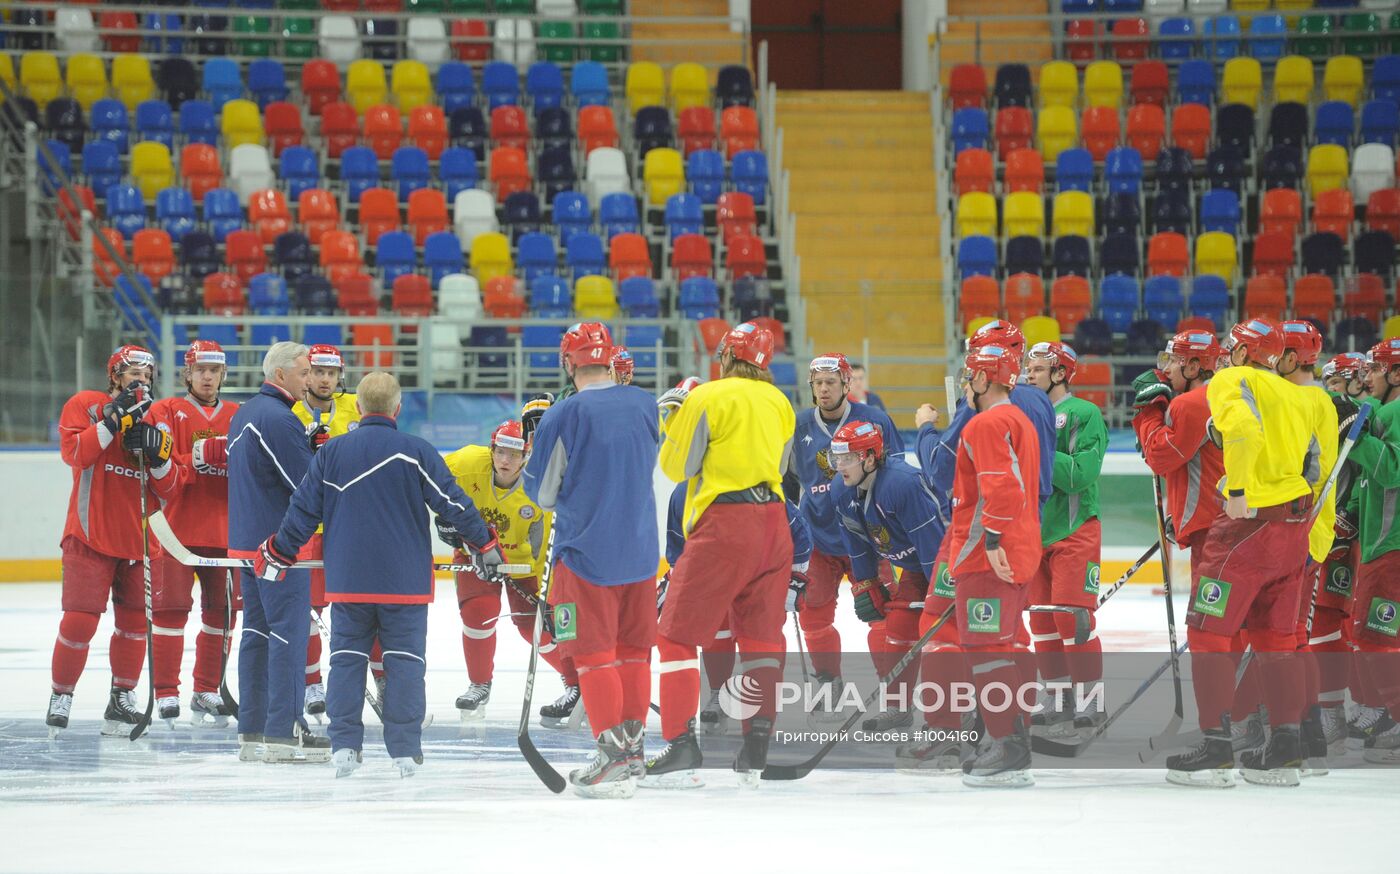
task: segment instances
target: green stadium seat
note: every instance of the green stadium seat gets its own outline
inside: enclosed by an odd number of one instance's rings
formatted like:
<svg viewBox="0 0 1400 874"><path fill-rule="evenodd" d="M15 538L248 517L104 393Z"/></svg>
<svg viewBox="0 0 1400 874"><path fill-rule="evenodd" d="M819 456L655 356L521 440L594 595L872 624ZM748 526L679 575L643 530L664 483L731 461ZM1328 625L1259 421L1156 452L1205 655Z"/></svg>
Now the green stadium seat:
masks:
<svg viewBox="0 0 1400 874"><path fill-rule="evenodd" d="M616 63L622 60L622 46L617 42L593 44L593 40L619 40L622 33L618 24L611 22L587 22L583 28L584 51L587 60L603 63Z"/></svg>
<svg viewBox="0 0 1400 874"><path fill-rule="evenodd" d="M1333 53L1331 36L1332 30L1332 18L1327 15L1313 14L1302 16L1299 20L1296 32L1299 35L1291 40L1291 49L1294 53L1311 58L1326 58Z"/></svg>
<svg viewBox="0 0 1400 874"><path fill-rule="evenodd" d="M574 42L575 34L573 23L569 21L545 19L540 22L536 40L538 53L542 60L560 64L572 63L576 59L577 47ZM550 40L568 40L568 42L551 43Z"/></svg>

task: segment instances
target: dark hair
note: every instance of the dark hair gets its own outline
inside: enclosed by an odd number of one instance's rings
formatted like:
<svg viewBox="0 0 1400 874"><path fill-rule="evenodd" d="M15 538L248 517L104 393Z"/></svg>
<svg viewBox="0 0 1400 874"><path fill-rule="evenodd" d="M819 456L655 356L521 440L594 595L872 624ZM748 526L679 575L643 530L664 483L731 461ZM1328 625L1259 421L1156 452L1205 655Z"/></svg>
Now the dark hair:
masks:
<svg viewBox="0 0 1400 874"><path fill-rule="evenodd" d="M860 362L855 360L849 360L848 363L850 367L853 371L858 370L864 371L866 369L864 365Z"/></svg>

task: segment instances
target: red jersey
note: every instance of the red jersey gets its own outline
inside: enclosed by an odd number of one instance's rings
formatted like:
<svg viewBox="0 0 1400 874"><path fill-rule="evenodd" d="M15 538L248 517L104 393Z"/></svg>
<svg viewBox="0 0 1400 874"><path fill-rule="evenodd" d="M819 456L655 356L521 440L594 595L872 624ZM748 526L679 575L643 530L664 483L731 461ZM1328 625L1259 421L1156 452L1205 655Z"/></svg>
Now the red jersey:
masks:
<svg viewBox="0 0 1400 874"><path fill-rule="evenodd" d="M1016 582L1029 582L1039 567L1042 553L1039 513L1039 491L1040 449L1038 435L1027 416L1007 400L973 416L963 429L957 453L953 492L953 516L950 534L953 578L962 573L992 570L986 557L985 538L986 530L998 531Z"/></svg>
<svg viewBox="0 0 1400 874"><path fill-rule="evenodd" d="M228 434L231 421L239 405L234 402L220 400L214 407L205 407L190 395L162 399L153 404L148 419L172 437L172 461L182 468L180 488L167 500L164 510L174 531L184 545L226 549L228 521L228 482L226 468L195 471L192 462L192 451L195 440Z"/></svg>
<svg viewBox="0 0 1400 874"><path fill-rule="evenodd" d="M142 557L142 532L139 477L136 461L122 446L120 435L111 436L105 426L99 427L103 407L113 398L106 392L93 390L80 392L65 402L59 424L61 457L73 470L73 483L63 537L75 536L99 553L116 558L138 560ZM148 497L148 510L154 510L177 489L181 475L178 464L170 463L158 479L153 472L150 479L152 495ZM158 544L152 539L150 547L152 555L159 553Z"/></svg>
<svg viewBox="0 0 1400 874"><path fill-rule="evenodd" d="M1167 510L1177 543L1186 542L1194 533L1210 528L1222 510L1217 486L1224 474L1223 452L1208 439L1206 424L1210 414L1205 385L1176 396L1165 408L1160 404L1149 405L1138 412L1132 423L1145 460L1152 472L1165 478Z"/></svg>

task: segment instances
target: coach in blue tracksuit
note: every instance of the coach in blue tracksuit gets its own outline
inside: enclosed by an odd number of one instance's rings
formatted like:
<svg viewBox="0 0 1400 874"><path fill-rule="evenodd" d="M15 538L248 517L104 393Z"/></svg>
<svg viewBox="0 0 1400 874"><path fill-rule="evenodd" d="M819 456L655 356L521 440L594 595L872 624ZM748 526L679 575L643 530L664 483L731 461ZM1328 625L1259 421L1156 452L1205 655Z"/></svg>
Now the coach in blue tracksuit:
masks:
<svg viewBox="0 0 1400 874"><path fill-rule="evenodd" d="M377 635L382 645L387 680L383 703L384 741L402 776L411 775L422 758L421 727L425 712L425 655L428 606L433 597L433 558L428 507L457 530L469 546L482 578L493 579L503 559L493 531L486 525L437 452L426 440L396 430L402 392L396 379L389 373L371 372L360 381L356 396L362 417L358 429L327 443L317 452L276 533L262 547L268 567L289 566L297 552L323 522L328 600L331 604L332 632L327 707L338 775L348 775L359 763L364 731L362 719L369 651Z"/></svg>
<svg viewBox="0 0 1400 874"><path fill-rule="evenodd" d="M228 541L230 557L254 558L261 543L278 528L293 492L301 481L313 456L303 426L290 408L303 395L311 373L307 346L283 341L270 347L263 361L264 382L257 395L241 406L232 419L227 443L229 492ZM240 758L244 760L295 761L303 758L293 730L301 714L305 683L304 670L310 611L309 571L295 571L285 580L271 585L247 570L241 571L244 623L238 654ZM324 738L307 738L307 744L325 758Z"/></svg>

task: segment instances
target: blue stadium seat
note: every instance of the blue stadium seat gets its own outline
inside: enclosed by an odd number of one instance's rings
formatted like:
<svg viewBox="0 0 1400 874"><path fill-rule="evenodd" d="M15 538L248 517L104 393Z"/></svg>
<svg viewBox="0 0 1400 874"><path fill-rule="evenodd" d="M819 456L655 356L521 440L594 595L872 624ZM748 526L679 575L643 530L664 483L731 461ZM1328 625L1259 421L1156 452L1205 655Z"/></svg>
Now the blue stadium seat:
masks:
<svg viewBox="0 0 1400 874"><path fill-rule="evenodd" d="M1253 144L1255 132L1255 120L1254 111L1247 105L1235 103L1221 106L1216 111L1215 132L1216 142L1220 145L1229 145L1238 149L1246 159L1253 153Z"/></svg>
<svg viewBox="0 0 1400 874"><path fill-rule="evenodd" d="M502 207L502 224L509 233L512 240L516 240L522 234L540 229L542 223L541 210L538 198L533 191L518 191L508 195Z"/></svg>
<svg viewBox="0 0 1400 874"><path fill-rule="evenodd" d="M474 153L478 163L485 161L485 149L488 136L488 128L484 116L477 106L465 106L453 111L449 117L449 138L453 145L470 148Z"/></svg>
<svg viewBox="0 0 1400 874"><path fill-rule="evenodd" d="M1142 11L1144 3L1143 0L1102 0L1102 11L1106 13L1114 13L1137 12Z"/></svg>
<svg viewBox="0 0 1400 874"><path fill-rule="evenodd" d="M633 130L633 141L639 157L643 158L652 148L668 148L673 145L674 140L669 111L663 106L647 106L638 109L634 119Z"/></svg>
<svg viewBox="0 0 1400 874"><path fill-rule="evenodd" d="M1214 65L1209 61L1197 59L1183 60L1178 68L1176 93L1180 103L1196 103L1209 106L1214 104L1216 90L1216 75Z"/></svg>
<svg viewBox="0 0 1400 874"><path fill-rule="evenodd" d="M269 103L286 100L289 94L284 67L280 61L267 58L260 58L252 61L248 68L248 88L260 109L265 109Z"/></svg>
<svg viewBox="0 0 1400 874"><path fill-rule="evenodd" d="M1105 319L1099 318L1082 319L1075 329L1073 347L1080 356L1089 355L1113 355L1113 329ZM1127 277L1114 277L1119 280Z"/></svg>
<svg viewBox="0 0 1400 874"><path fill-rule="evenodd" d="M431 173L428 155L424 150L415 146L402 146L394 151L391 161L391 178L396 184L399 200L405 203L413 192L430 186ZM358 193L352 198L358 202ZM376 177L378 171L376 162Z"/></svg>
<svg viewBox="0 0 1400 874"><path fill-rule="evenodd" d="M1318 144L1337 144L1349 149L1355 124L1352 106L1342 101L1327 101L1317 108L1314 120L1314 135Z"/></svg>
<svg viewBox="0 0 1400 874"><path fill-rule="evenodd" d="M1154 276L1148 278L1144 286L1143 308L1147 319L1154 321L1165 327L1169 325L1173 328L1182 317L1185 303L1181 288L1181 280L1174 276Z"/></svg>
<svg viewBox="0 0 1400 874"><path fill-rule="evenodd" d="M1335 339L1333 347L1330 351L1334 353L1351 352L1368 353L1377 342L1377 327L1366 318L1356 317L1340 320L1334 329Z"/></svg>
<svg viewBox="0 0 1400 874"><path fill-rule="evenodd" d="M997 264L997 250L996 241L987 236L968 236L958 242L957 259L959 276L963 278L976 275L995 276ZM1038 264L1035 272L1039 272Z"/></svg>
<svg viewBox="0 0 1400 874"><path fill-rule="evenodd" d="M1115 193L1108 196L1104 201L1103 215L1099 223L1099 231L1106 235L1117 234L1128 235L1136 237L1142 229L1142 221L1141 202L1137 194Z"/></svg>
<svg viewBox="0 0 1400 874"><path fill-rule="evenodd" d="M543 109L562 106L564 94L564 84L562 70L554 63L544 61L531 64L526 74L526 92L531 98L536 116Z"/></svg>
<svg viewBox="0 0 1400 874"><path fill-rule="evenodd" d="M109 188L120 183L124 175L124 170L117 146L113 142L104 139L91 141L84 146L82 152L82 163L84 174L87 178L89 187L95 192L105 192Z"/></svg>
<svg viewBox="0 0 1400 874"><path fill-rule="evenodd" d="M160 227L166 231L174 242L178 243L196 227L196 214L193 196L189 190L179 187L171 187L158 192L156 199L156 216Z"/></svg>
<svg viewBox="0 0 1400 874"><path fill-rule="evenodd" d="M1172 147L1162 149L1157 160L1155 170L1156 179L1159 190L1168 191L1172 190L1189 191L1193 185L1194 163L1191 153L1181 148Z"/></svg>
<svg viewBox="0 0 1400 874"><path fill-rule="evenodd" d="M766 279L751 276L737 278L730 285L730 305L735 315L735 322L740 323L750 321L762 317L771 317L773 306L772 295Z"/></svg>
<svg viewBox="0 0 1400 874"><path fill-rule="evenodd" d="M536 277L544 275L554 276L558 274L558 257L553 236L538 232L532 232L521 235L518 244L517 264L525 281L530 284Z"/></svg>
<svg viewBox="0 0 1400 874"><path fill-rule="evenodd" d="M1094 182L1094 162L1089 150L1082 148L1071 148L1060 151L1056 166L1056 185L1059 192L1072 191L1092 192Z"/></svg>
<svg viewBox="0 0 1400 874"><path fill-rule="evenodd" d="M1202 38L1207 54L1218 60L1226 60L1240 55L1240 39L1241 29L1238 17L1233 15L1222 15L1205 21L1202 27Z"/></svg>
<svg viewBox="0 0 1400 874"><path fill-rule="evenodd" d="M376 244L376 266L381 272L383 288L392 288L394 282L399 276L415 272L417 265L416 253L413 238L409 233L401 231L391 231L380 234Z"/></svg>
<svg viewBox="0 0 1400 874"><path fill-rule="evenodd" d="M1379 275L1389 284L1395 273L1396 249L1396 240L1385 230L1368 230L1357 235L1353 244L1355 269L1357 273L1367 273Z"/></svg>
<svg viewBox="0 0 1400 874"><path fill-rule="evenodd" d="M203 89L216 111L221 109L228 102L242 97L244 88L238 63L224 56L205 59L203 66Z"/></svg>
<svg viewBox="0 0 1400 874"><path fill-rule="evenodd" d="M995 76L994 91L998 107L1016 106L1027 107L1031 106L1032 89L1030 71L1026 64L1009 63L999 66Z"/></svg>
<svg viewBox="0 0 1400 874"><path fill-rule="evenodd" d="M1206 166L1206 177L1210 188L1226 188L1238 194L1243 194L1246 173L1245 156L1232 146L1218 146L1207 155Z"/></svg>
<svg viewBox="0 0 1400 874"><path fill-rule="evenodd" d="M1088 238L1077 236L1064 236L1055 239L1052 245L1052 264L1055 277L1074 275L1088 278L1090 273L1091 261L1090 244Z"/></svg>
<svg viewBox="0 0 1400 874"><path fill-rule="evenodd" d="M988 147L990 128L987 112L981 108L969 107L956 110L953 116L952 131L954 156L966 149L973 148L985 149Z"/></svg>
<svg viewBox="0 0 1400 874"><path fill-rule="evenodd" d="M716 150L698 150L691 153L686 160L686 178L692 192L706 205L714 205L724 188L724 157Z"/></svg>
<svg viewBox="0 0 1400 874"><path fill-rule="evenodd" d="M1310 128L1310 120L1307 106L1292 102L1277 103L1272 109L1270 116L1268 139L1273 146L1285 145L1301 148L1308 142Z"/></svg>
<svg viewBox="0 0 1400 874"><path fill-rule="evenodd" d="M576 174L572 156L572 149L568 146L554 146L542 150L536 162L536 181L543 186L546 198L551 198L560 192L571 190L576 183Z"/></svg>
<svg viewBox="0 0 1400 874"><path fill-rule="evenodd" d="M129 241L133 238L136 232L146 227L146 215L144 199L139 189L129 185L118 184L109 187L106 192L105 214L110 225L122 233L123 237Z"/></svg>
<svg viewBox="0 0 1400 874"><path fill-rule="evenodd" d="M1224 189L1215 189L1208 192L1202 197L1200 207L1200 220L1203 231L1219 231L1238 237L1241 214L1240 196L1235 191Z"/></svg>
<svg viewBox="0 0 1400 874"><path fill-rule="evenodd" d="M249 281L248 292L249 309L253 315L287 315L290 311L290 302L286 280L278 273L267 272L254 275Z"/></svg>
<svg viewBox="0 0 1400 874"><path fill-rule="evenodd" d="M664 342L661 326L650 325L628 325L626 330L625 339L633 356L635 366L644 369L651 369L656 367L657 354L655 348L658 342Z"/></svg>
<svg viewBox="0 0 1400 874"><path fill-rule="evenodd" d="M1105 179L1109 193L1128 193L1136 195L1141 187L1143 168L1141 154L1137 149L1129 147L1118 147L1109 152L1105 161Z"/></svg>
<svg viewBox="0 0 1400 874"><path fill-rule="evenodd" d="M766 201L766 194L769 178L768 166L766 157L762 152L748 150L735 153L731 161L731 177L735 191L747 193L753 198L755 206L763 206Z"/></svg>
<svg viewBox="0 0 1400 874"><path fill-rule="evenodd" d="M1189 236L1191 231L1192 213L1189 194L1184 190L1169 190L1160 192L1154 202L1152 213L1154 233L1171 231Z"/></svg>
<svg viewBox="0 0 1400 874"><path fill-rule="evenodd" d="M292 287L296 309L307 315L332 315L335 311L335 295L329 280L322 276L310 274L296 280ZM305 327L304 342L328 342L310 340L312 326ZM339 335L339 325L319 327L333 327Z"/></svg>
<svg viewBox="0 0 1400 874"><path fill-rule="evenodd" d="M637 318L656 318L659 313L659 304L653 280L649 277L630 277L619 284L618 291L620 305L629 316ZM629 328L629 340L632 331L636 328Z"/></svg>
<svg viewBox="0 0 1400 874"><path fill-rule="evenodd" d="M549 350L527 352L532 378L547 378L551 376L557 376L559 367L559 356L557 351L564 331L563 326L537 325L526 325L521 328L521 343L526 349Z"/></svg>
<svg viewBox="0 0 1400 874"><path fill-rule="evenodd" d="M720 304L718 290L714 280L707 277L692 277L681 282L678 301L678 307L685 318L696 320L717 317Z"/></svg>
<svg viewBox="0 0 1400 874"><path fill-rule="evenodd" d="M1286 48L1287 23L1283 15L1276 14L1254 15L1249 24L1249 37L1245 44L1249 54L1264 63L1275 62L1284 55Z"/></svg>
<svg viewBox="0 0 1400 874"><path fill-rule="evenodd" d="M550 107L536 113L534 137L537 141L548 147L571 147L574 139L572 117L568 109L561 107Z"/></svg>
<svg viewBox="0 0 1400 874"><path fill-rule="evenodd" d="M243 227L243 213L236 193L230 189L218 188L206 192L203 201L203 218L215 240L221 244L228 234Z"/></svg>
<svg viewBox="0 0 1400 874"><path fill-rule="evenodd" d="M1136 317L1140 302L1137 278L1120 274L1106 276L1100 287L1100 304L1098 314L1114 333L1124 333ZM1081 349L1080 354L1087 354Z"/></svg>
<svg viewBox="0 0 1400 874"><path fill-rule="evenodd" d="M566 260L575 281L584 275L606 275L606 259L602 240L597 235L586 232L580 232L572 235L566 243Z"/></svg>
<svg viewBox="0 0 1400 874"><path fill-rule="evenodd" d="M487 99L489 110L504 105L515 105L519 103L519 77L514 65L503 61L492 61L485 65L482 72L482 90Z"/></svg>
<svg viewBox="0 0 1400 874"><path fill-rule="evenodd" d="M1346 255L1345 244L1339 235L1328 232L1316 232L1303 237L1300 247L1301 262L1304 273L1324 273L1335 279L1339 277Z"/></svg>
<svg viewBox="0 0 1400 874"><path fill-rule="evenodd" d="M593 226L591 209L586 196L577 192L561 192L555 196L552 206L552 221L557 230L561 245L567 246L572 237L581 233L591 233Z"/></svg>
<svg viewBox="0 0 1400 874"><path fill-rule="evenodd" d="M202 231L194 230L184 235L178 246L181 270L200 282L207 276L220 270L222 265L213 237Z"/></svg>
<svg viewBox="0 0 1400 874"><path fill-rule="evenodd" d="M147 141L160 142L169 148L173 146L174 138L173 117L170 104L162 100L147 100L137 106L135 120L138 141Z"/></svg>
<svg viewBox="0 0 1400 874"><path fill-rule="evenodd" d="M93 135L97 138L111 142L116 148L119 154L126 154L129 146L129 117L125 105L118 100L107 98L94 102L90 112L90 122Z"/></svg>
<svg viewBox="0 0 1400 874"><path fill-rule="evenodd" d="M1299 188L1302 171L1302 152L1300 147L1291 145L1276 145L1267 152L1260 161L1260 173L1264 191L1276 188Z"/></svg>
<svg viewBox="0 0 1400 874"><path fill-rule="evenodd" d="M704 228L703 205L696 195L685 193L679 193L667 199L664 215L669 239L673 240L677 237L686 234L703 234Z"/></svg>
<svg viewBox="0 0 1400 874"><path fill-rule="evenodd" d="M1033 273L1039 275L1043 273L1045 260L1044 245L1039 238L1031 236L1016 236L1007 241L1005 255L1005 272L1009 275L1020 273ZM987 239L974 237L968 239ZM985 275L995 275L993 272Z"/></svg>
<svg viewBox="0 0 1400 874"><path fill-rule="evenodd" d="M607 71L601 63L590 61L581 61L572 66L570 78L570 91L579 107L596 105L608 106L611 96Z"/></svg>
<svg viewBox="0 0 1400 874"><path fill-rule="evenodd" d="M479 180L479 172L475 155L470 149L454 146L444 150L441 155L439 166L439 177L444 186L448 204L454 203L457 194L464 190L477 187Z"/></svg>
<svg viewBox="0 0 1400 874"><path fill-rule="evenodd" d="M337 323L306 324L303 328L302 342L307 345L326 344L333 345L338 347L344 345L345 341L341 325ZM329 311L323 312L319 311L307 313L315 315L334 315L334 309L333 304ZM306 279L319 279L326 281L321 277L306 277ZM326 288L329 292L329 282Z"/></svg>
<svg viewBox="0 0 1400 874"><path fill-rule="evenodd" d="M367 146L353 146L341 154L340 178L345 187L348 202L358 204L362 193L370 188L379 187L381 181L378 160L373 151Z"/></svg>
<svg viewBox="0 0 1400 874"><path fill-rule="evenodd" d="M471 66L460 61L447 61L439 67L436 75L435 90L439 101L445 114L450 114L460 108L474 105L476 97L476 85Z"/></svg>
<svg viewBox="0 0 1400 874"><path fill-rule="evenodd" d="M445 275L463 272L463 255L459 239L451 231L441 231L429 235L424 242L424 265L428 273L432 287L435 291Z"/></svg>
<svg viewBox="0 0 1400 874"><path fill-rule="evenodd" d="M1159 35L1170 38L1158 42L1158 50L1161 58L1166 61L1184 61L1190 59L1196 52L1198 41L1193 38L1196 31L1193 19L1178 17L1164 19L1159 26Z"/></svg>
<svg viewBox="0 0 1400 874"><path fill-rule="evenodd" d="M178 36L160 37L159 32L180 33L183 29L181 18L177 13L148 13L143 20L143 30L157 32L144 38L142 42L142 51L149 54L166 54L177 56L184 54L185 49L183 37Z"/></svg>
<svg viewBox="0 0 1400 874"><path fill-rule="evenodd" d="M202 143L217 147L219 144L220 132L214 108L208 101L197 99L186 100L181 106L179 123L180 131L187 142Z"/></svg>
<svg viewBox="0 0 1400 874"><path fill-rule="evenodd" d="M293 340L290 325L283 323L278 324L256 324L251 326L250 337L250 344L259 347L266 347L278 342Z"/></svg>
<svg viewBox="0 0 1400 874"><path fill-rule="evenodd" d="M1394 148L1396 144L1397 132L1400 132L1400 105L1390 99L1381 98L1369 101L1362 106L1360 122L1361 134L1360 143L1380 143Z"/></svg>
<svg viewBox="0 0 1400 874"><path fill-rule="evenodd" d="M636 199L631 193L615 192L602 196L599 207L599 220L609 241L619 233L638 233L639 217Z"/></svg>
<svg viewBox="0 0 1400 874"><path fill-rule="evenodd" d="M317 153L305 146L290 146L283 150L279 159L279 176L287 191L288 201L296 202L303 191L321 187L321 177Z"/></svg>
<svg viewBox="0 0 1400 874"><path fill-rule="evenodd" d="M286 279L289 285L297 282L303 277L312 274L317 267L309 238L303 233L296 231L289 231L279 234L274 240L273 247L272 264L278 268Z"/></svg>
<svg viewBox="0 0 1400 874"><path fill-rule="evenodd" d="M1227 326L1227 317L1231 303L1227 284L1223 278L1215 275L1199 275L1194 278L1188 305L1190 314L1211 319L1215 324L1217 330L1224 330Z"/></svg>
<svg viewBox="0 0 1400 874"><path fill-rule="evenodd" d="M1104 275L1123 274L1137 276L1140 269L1141 250L1136 236L1128 234L1112 233L1105 236L1100 248L1100 265Z"/></svg>
<svg viewBox="0 0 1400 874"><path fill-rule="evenodd" d="M1143 319L1131 323L1125 336L1125 352L1129 355L1142 358L1153 358L1161 351L1165 344L1165 326L1153 319ZM1126 385L1132 382L1137 376L1153 367L1155 364L1128 364L1115 367L1115 384Z"/></svg>
<svg viewBox="0 0 1400 874"><path fill-rule="evenodd" d="M1400 103L1400 55L1390 54L1377 59L1372 70L1371 84L1373 97L1380 99L1388 99Z"/></svg>
<svg viewBox="0 0 1400 874"><path fill-rule="evenodd" d="M1104 9L1100 10L1098 0L1060 0L1060 9L1066 16L1091 15L1106 10L1107 2L1105 0Z"/></svg>
<svg viewBox="0 0 1400 874"><path fill-rule="evenodd" d="M125 273L117 275L114 287L113 297L120 311L140 330L144 330L153 336L159 336L159 323L144 301ZM154 293L151 282L146 276L138 274L138 279L147 296L154 299ZM158 358L162 357L158 348L155 352Z"/></svg>
<svg viewBox="0 0 1400 874"><path fill-rule="evenodd" d="M530 291L530 306L534 315L546 318L565 318L572 315L573 307L573 296L569 282L551 272L538 274L528 280Z"/></svg>

